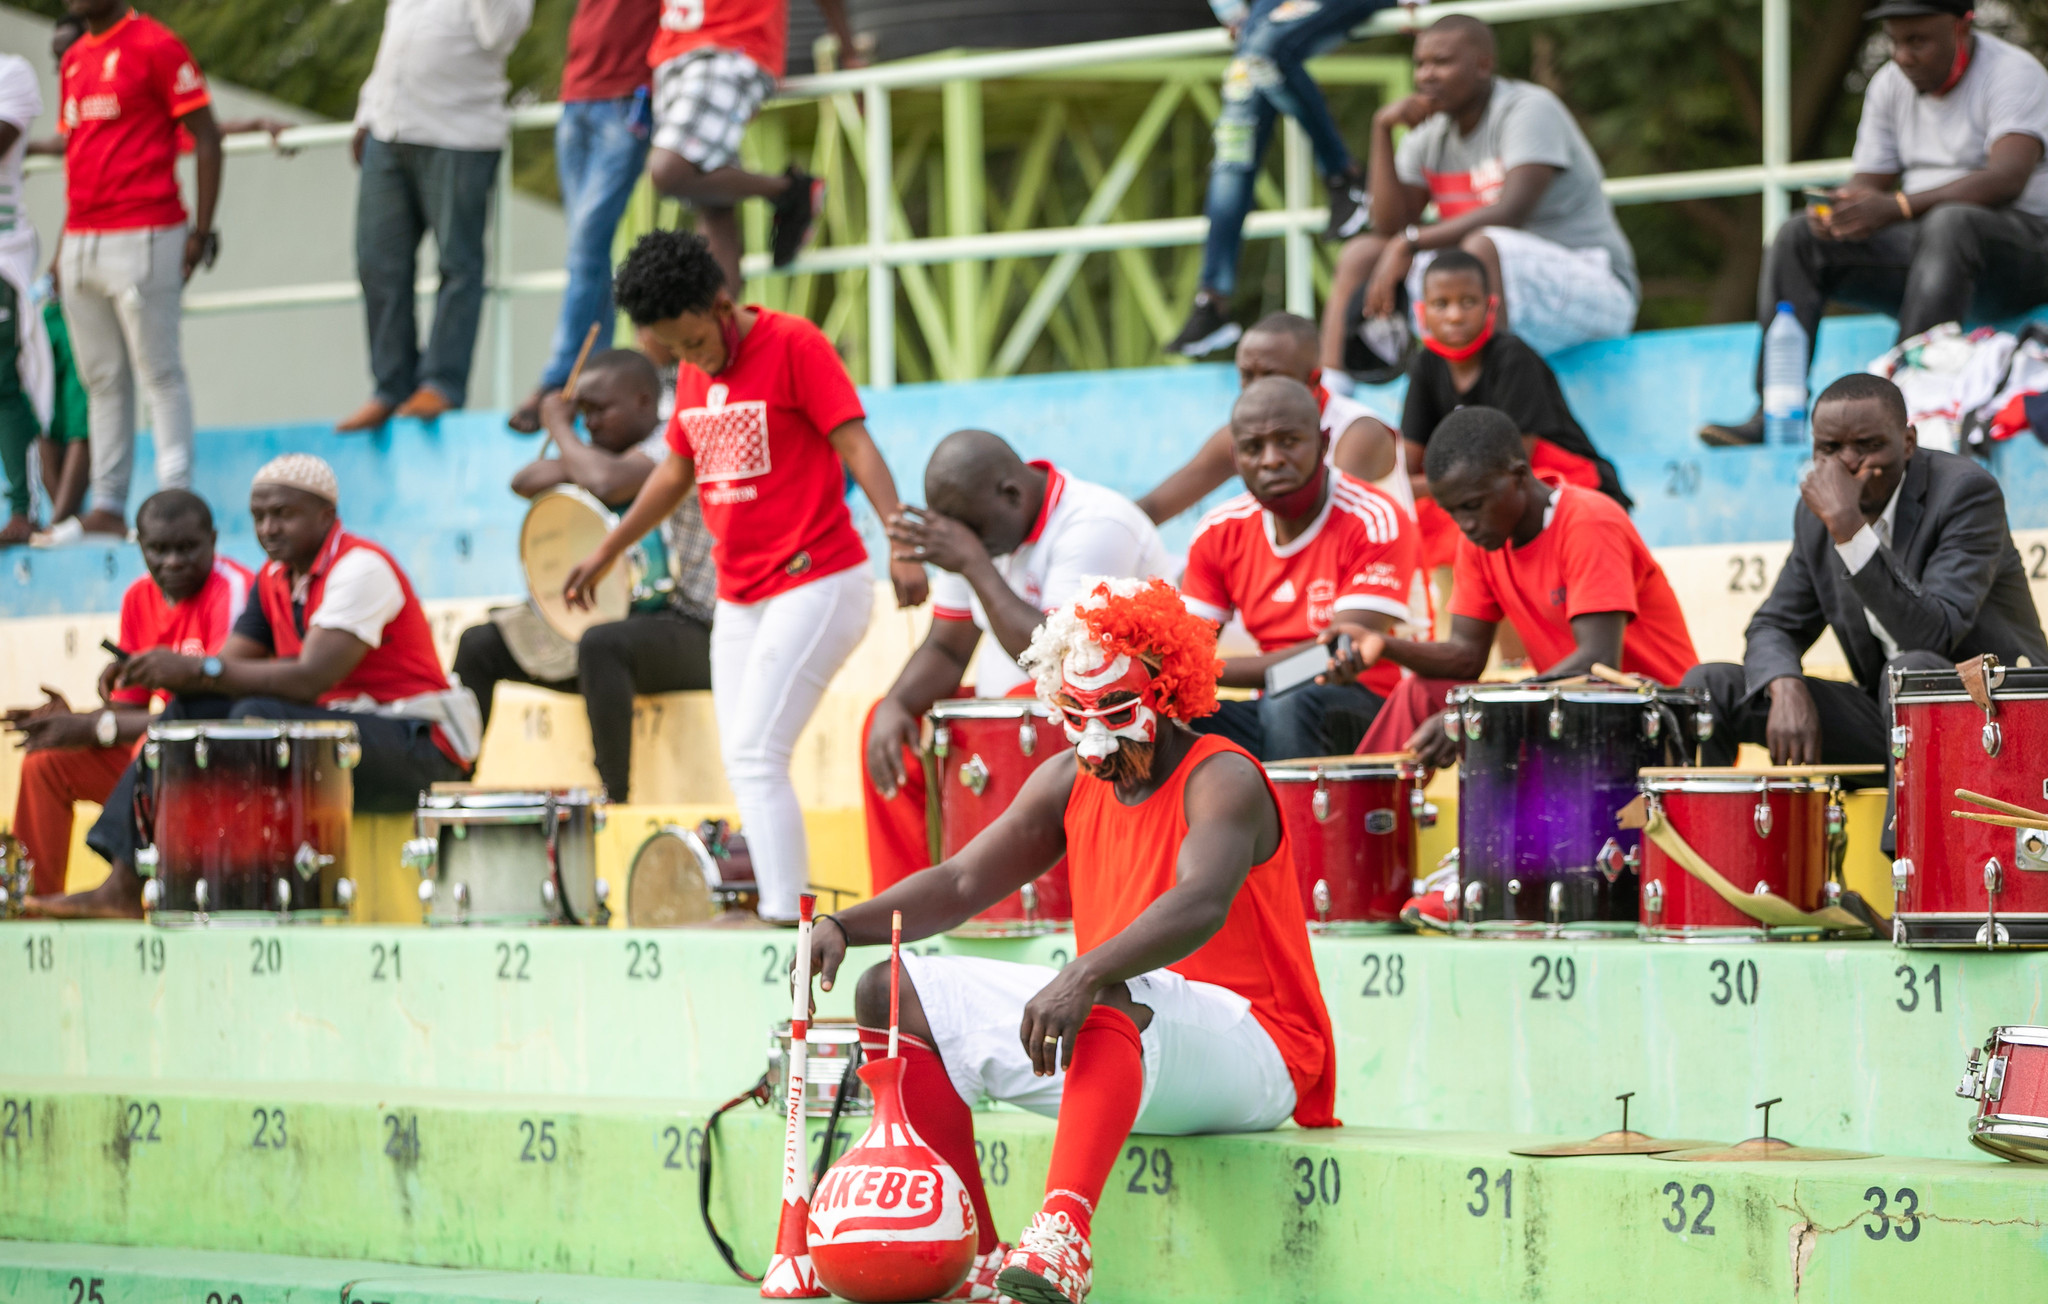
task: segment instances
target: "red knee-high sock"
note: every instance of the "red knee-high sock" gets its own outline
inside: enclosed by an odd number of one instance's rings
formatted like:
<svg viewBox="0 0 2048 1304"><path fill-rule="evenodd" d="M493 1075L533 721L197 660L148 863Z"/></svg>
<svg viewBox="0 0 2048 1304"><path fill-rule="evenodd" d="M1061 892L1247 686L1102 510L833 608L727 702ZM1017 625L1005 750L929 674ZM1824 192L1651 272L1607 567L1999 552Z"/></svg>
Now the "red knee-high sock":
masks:
<svg viewBox="0 0 2048 1304"><path fill-rule="evenodd" d="M926 1142L958 1173L967 1190L975 1212L978 1231L977 1254L987 1254L999 1241L980 1172L971 1111L951 1082L938 1055L920 1039L903 1033L899 1038L899 1057L905 1061L902 1087L905 1116ZM865 1059L880 1059L887 1055L888 1031L861 1026L859 1032Z"/></svg>
<svg viewBox="0 0 2048 1304"><path fill-rule="evenodd" d="M1139 1030L1127 1014L1105 1005L1094 1006L1075 1038L1071 1065L1067 1071L1048 1176L1045 1210L1064 1212L1087 1235L1097 1202L1138 1114L1143 1087L1143 1065Z"/></svg>

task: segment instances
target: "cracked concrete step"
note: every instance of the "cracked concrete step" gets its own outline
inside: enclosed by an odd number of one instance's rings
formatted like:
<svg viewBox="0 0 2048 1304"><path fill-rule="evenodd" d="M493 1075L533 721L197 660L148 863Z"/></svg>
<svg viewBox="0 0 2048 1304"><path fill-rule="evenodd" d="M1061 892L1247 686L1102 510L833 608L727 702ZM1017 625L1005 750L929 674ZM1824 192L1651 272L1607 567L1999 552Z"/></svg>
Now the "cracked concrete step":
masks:
<svg viewBox="0 0 2048 1304"><path fill-rule="evenodd" d="M1353 1129L1196 1138L1132 1138L1119 1161L1098 1220L1097 1278L1102 1301L1265 1300L1510 1300L1681 1304L1792 1297L1905 1302L2024 1287L2022 1298L2048 1292L2048 1170L1994 1162L1894 1157L1821 1164L1675 1164L1642 1158L1538 1160L1510 1155L1510 1135ZM85 1091L64 1082L0 1079L0 1236L39 1241L117 1243L730 1284L734 1280L710 1247L694 1206L703 1109L665 1102L396 1091L135 1083ZM714 1213L747 1264L765 1263L774 1228L780 1125L769 1111L743 1110L719 1125ZM1037 1201L1050 1151L1050 1125L1011 1111L976 1116L999 1229L1014 1235Z"/></svg>
<svg viewBox="0 0 2048 1304"><path fill-rule="evenodd" d="M1884 943L1648 945L1630 941L1520 944L1384 935L1318 939L1314 952L1339 1039L1339 1112L1376 1125L1578 1135L1616 1126L1615 1094L1634 1090L1637 1126L1666 1134L1746 1136L1754 1100L1784 1097L1773 1120L1810 1144L1966 1159L1969 1108L1951 1094L1968 1052L1994 1024L2037 1022L2048 953L1903 952ZM0 961L11 995L0 1006L6 1072L70 1077L80 1086L117 1079L237 1081L252 1093L268 1082L316 1081L410 1088L724 1100L759 1076L770 1028L790 1010L784 973L792 936L778 932L324 928L164 930L143 926L15 924L6 930ZM1070 935L1013 941L941 940L919 948L1060 964L1072 951ZM821 1015L849 1014L850 980L818 1001ZM872 950L855 953L855 969L881 958Z"/></svg>

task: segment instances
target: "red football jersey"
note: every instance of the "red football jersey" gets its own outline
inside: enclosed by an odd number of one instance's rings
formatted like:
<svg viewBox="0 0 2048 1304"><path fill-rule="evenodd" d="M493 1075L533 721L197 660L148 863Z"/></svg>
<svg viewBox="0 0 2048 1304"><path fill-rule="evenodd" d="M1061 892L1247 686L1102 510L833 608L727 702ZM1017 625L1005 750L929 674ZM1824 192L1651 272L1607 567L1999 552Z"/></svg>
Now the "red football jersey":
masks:
<svg viewBox="0 0 2048 1304"><path fill-rule="evenodd" d="M785 70L789 20L788 0L661 0L661 16L647 60L655 67L692 50L708 46L741 51L779 81Z"/></svg>
<svg viewBox="0 0 2048 1304"><path fill-rule="evenodd" d="M1330 491L1321 512L1301 535L1285 547L1275 544L1271 515L1248 493L1226 502L1203 517L1191 542L1181 589L1190 611L1221 624L1236 611L1262 651L1272 652L1318 636L1338 610L1375 611L1405 622L1422 618L1408 608L1417 562L1416 528L1411 518L1385 492L1332 469ZM1358 681L1384 698L1393 688L1401 671L1389 661L1371 667Z"/></svg>
<svg viewBox="0 0 2048 1304"><path fill-rule="evenodd" d="M1485 552L1460 536L1455 564L1451 613L1485 621L1511 620L1540 674L1578 649L1570 619L1587 614L1624 611L1629 617L1620 670L1646 675L1664 685L1676 685L1698 661L1682 611L1668 580L1623 509L1599 491L1559 483L1551 520L1528 545Z"/></svg>
<svg viewBox="0 0 2048 1304"><path fill-rule="evenodd" d="M211 575L195 597L174 605L167 601L155 582L146 576L134 582L124 594L117 642L125 650L134 653L156 648L166 648L191 657L218 654L246 603L254 580L249 570L231 559L216 556ZM151 699L151 690L138 686L117 690L110 700L124 706L145 707ZM156 695L167 700L168 691Z"/></svg>
<svg viewBox="0 0 2048 1304"><path fill-rule="evenodd" d="M84 33L66 52L60 68L59 130L66 135L67 230L85 232L174 226L187 220L174 169L179 149L178 119L211 103L207 84L195 61L178 37L156 20L133 10L103 34Z"/></svg>
<svg viewBox="0 0 2048 1304"><path fill-rule="evenodd" d="M804 318L757 308L758 318L723 371L714 377L687 363L680 366L667 442L674 453L692 459L706 526L713 535L719 597L733 603L754 604L812 580L865 562L868 554L846 507L847 470L827 436L865 413L844 365L821 330Z"/></svg>

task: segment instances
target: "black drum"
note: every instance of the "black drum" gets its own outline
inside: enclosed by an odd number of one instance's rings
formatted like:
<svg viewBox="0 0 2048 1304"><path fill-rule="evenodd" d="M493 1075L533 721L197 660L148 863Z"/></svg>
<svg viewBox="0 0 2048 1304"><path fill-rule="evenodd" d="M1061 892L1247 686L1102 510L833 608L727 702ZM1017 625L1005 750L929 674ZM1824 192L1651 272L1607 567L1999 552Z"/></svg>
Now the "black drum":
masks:
<svg viewBox="0 0 2048 1304"><path fill-rule="evenodd" d="M1545 937L1635 936L1639 909L1639 832L1618 830L1615 814L1637 796L1638 772L1646 766L1689 764L1697 746L1699 699L1682 690L1605 685L1520 683L1461 687L1453 692L1445 723L1461 746L1459 823L1462 893L1457 930L1474 936Z"/></svg>

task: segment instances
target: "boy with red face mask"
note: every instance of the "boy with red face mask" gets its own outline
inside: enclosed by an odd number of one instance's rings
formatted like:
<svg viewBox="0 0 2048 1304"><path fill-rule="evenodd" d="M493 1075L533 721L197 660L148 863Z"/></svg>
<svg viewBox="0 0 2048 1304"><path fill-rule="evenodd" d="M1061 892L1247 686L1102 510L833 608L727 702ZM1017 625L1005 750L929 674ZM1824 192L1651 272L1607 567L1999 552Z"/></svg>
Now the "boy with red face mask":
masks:
<svg viewBox="0 0 2048 1304"><path fill-rule="evenodd" d="M1613 466L1597 450L1570 411L1553 370L1521 338L1496 330L1500 301L1479 258L1459 249L1436 254L1424 273L1419 307L1424 347L1412 360L1401 428L1421 529L1424 566L1429 569L1451 564L1459 532L1431 498L1423 466L1430 434L1447 415L1461 407L1486 406L1506 412L1520 427L1533 469L1542 474L1604 493L1626 509L1633 507Z"/></svg>

